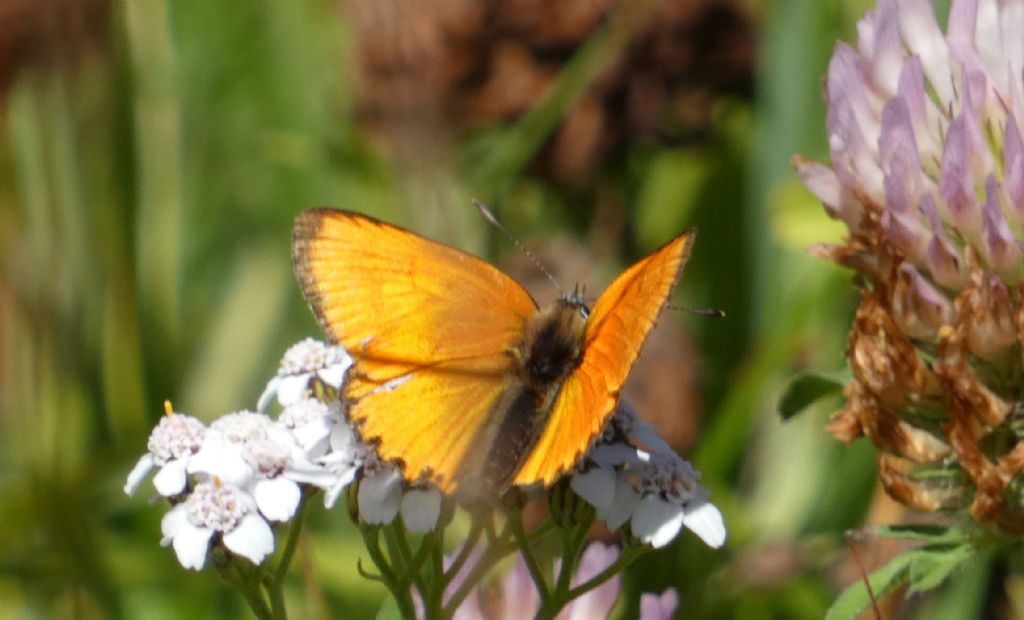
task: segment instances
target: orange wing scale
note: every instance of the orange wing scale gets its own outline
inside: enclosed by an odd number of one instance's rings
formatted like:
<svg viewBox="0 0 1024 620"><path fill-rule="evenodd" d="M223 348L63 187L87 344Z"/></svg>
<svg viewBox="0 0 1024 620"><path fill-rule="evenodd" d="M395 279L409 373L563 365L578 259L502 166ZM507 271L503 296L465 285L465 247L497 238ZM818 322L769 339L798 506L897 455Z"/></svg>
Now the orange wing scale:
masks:
<svg viewBox="0 0 1024 620"><path fill-rule="evenodd" d="M402 462L405 476L411 480L421 477L437 484L446 494L456 491L460 472L474 461L473 442L491 423L489 410L513 371L507 349L522 336L524 321L538 309L526 291L504 273L478 258L360 214L330 209L315 209L298 215L293 236L293 263L304 293L329 337L347 349L356 361L345 386L348 414L364 441L376 444L381 458Z"/></svg>
<svg viewBox="0 0 1024 620"><path fill-rule="evenodd" d="M646 337L671 293L688 258L695 236L695 230L688 230L622 273L599 298L588 319L583 356L580 365L564 383L542 434L514 481L517 486L540 482L548 486L577 462L601 430L614 409L621 389Z"/></svg>

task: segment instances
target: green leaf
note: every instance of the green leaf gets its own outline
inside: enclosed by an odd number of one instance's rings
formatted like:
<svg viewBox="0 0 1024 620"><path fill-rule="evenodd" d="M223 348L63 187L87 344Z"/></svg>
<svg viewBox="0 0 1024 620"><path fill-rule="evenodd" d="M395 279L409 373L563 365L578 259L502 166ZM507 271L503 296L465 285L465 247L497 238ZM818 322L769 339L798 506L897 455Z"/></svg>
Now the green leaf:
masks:
<svg viewBox="0 0 1024 620"><path fill-rule="evenodd" d="M881 568L877 570L868 577L873 592L877 600L881 600L884 596L908 582L910 566L914 559L915 550L898 555ZM853 619L871 606L871 600L863 581L858 581L844 590L826 612L825 620L842 620Z"/></svg>
<svg viewBox="0 0 1024 620"><path fill-rule="evenodd" d="M973 545L967 544L952 546L934 546L917 550L913 554L913 559L909 571L910 593L916 593L930 590L938 586L959 566L968 559L975 557L976 551Z"/></svg>
<svg viewBox="0 0 1024 620"><path fill-rule="evenodd" d="M921 542L936 545L942 544L949 545L964 543L968 540L966 533L958 528L933 525L915 524L903 525L884 525L871 528L876 536Z"/></svg>
<svg viewBox="0 0 1024 620"><path fill-rule="evenodd" d="M813 403L823 397L841 392L843 387L850 377L839 374L825 374L803 373L792 380L780 400L778 408L780 416L785 420L797 415Z"/></svg>

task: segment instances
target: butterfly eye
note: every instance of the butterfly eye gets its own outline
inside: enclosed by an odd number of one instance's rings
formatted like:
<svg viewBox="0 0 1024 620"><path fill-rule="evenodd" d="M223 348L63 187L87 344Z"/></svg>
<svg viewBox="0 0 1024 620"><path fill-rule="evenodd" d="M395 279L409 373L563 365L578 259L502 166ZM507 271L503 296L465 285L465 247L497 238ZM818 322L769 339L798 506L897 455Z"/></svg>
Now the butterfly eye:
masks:
<svg viewBox="0 0 1024 620"><path fill-rule="evenodd" d="M581 317L585 320L589 319L591 312L589 308L585 304L579 303L578 307Z"/></svg>

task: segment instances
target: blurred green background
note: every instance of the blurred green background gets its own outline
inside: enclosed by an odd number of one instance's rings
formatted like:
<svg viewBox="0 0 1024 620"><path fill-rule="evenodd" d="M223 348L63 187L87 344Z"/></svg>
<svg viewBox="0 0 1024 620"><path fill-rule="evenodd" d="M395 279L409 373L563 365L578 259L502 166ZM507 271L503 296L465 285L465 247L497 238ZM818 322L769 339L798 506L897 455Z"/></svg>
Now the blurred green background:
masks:
<svg viewBox="0 0 1024 620"><path fill-rule="evenodd" d="M516 249L471 208L472 198L483 200L570 288L580 272L595 292L625 265L691 225L700 233L675 304L723 309L725 320L668 311L668 335L643 365L636 397L702 473L731 530L726 548L711 551L690 535L629 569L620 615L634 616L640 592L678 588L681 618L819 618L840 589L860 577L842 534L871 520L895 521L901 513L876 492L873 449L862 442L845 449L823 431L834 400L784 424L775 409L787 380L802 369L839 370L855 295L848 273L806 255L806 246L842 235L789 169L792 153L827 159L821 82L836 38L850 41L868 2L672 0L626 4L519 1L210 3L198 0L4 0L0 20L0 617L245 617L243 603L212 574L187 572L158 544L161 509L120 490L166 400L205 420L253 405L287 345L319 332L290 273L290 222L299 210L324 204L360 210L484 256L526 280L531 277ZM317 509L290 586L292 616L372 617L385 592L355 573L362 547L342 512ZM901 612L934 618L976 615L986 572L977 571ZM861 559L871 569L892 551L868 544Z"/></svg>

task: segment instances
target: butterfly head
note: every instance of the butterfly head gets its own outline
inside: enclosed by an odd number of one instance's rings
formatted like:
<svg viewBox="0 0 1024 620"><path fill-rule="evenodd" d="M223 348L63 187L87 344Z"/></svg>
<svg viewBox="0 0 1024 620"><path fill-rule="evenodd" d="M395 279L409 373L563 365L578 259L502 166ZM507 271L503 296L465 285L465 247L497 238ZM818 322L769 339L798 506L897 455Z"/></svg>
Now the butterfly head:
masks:
<svg viewBox="0 0 1024 620"><path fill-rule="evenodd" d="M574 309L585 322L589 318L591 310L586 302L585 293L585 285L583 288L578 282L574 287L572 294L568 296L564 296L559 300L558 305L562 307Z"/></svg>

